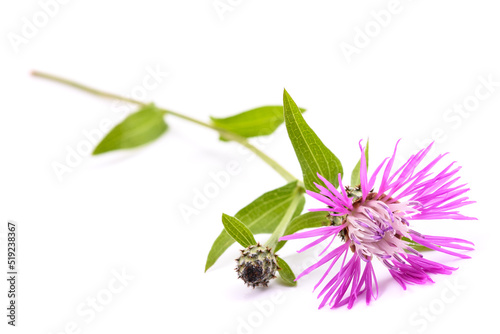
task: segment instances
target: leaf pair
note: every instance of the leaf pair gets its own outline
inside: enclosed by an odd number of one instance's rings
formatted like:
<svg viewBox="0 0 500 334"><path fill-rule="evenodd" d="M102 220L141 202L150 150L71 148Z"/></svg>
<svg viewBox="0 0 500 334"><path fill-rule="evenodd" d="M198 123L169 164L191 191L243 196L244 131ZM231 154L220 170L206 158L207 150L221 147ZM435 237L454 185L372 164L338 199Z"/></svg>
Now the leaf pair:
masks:
<svg viewBox="0 0 500 334"><path fill-rule="evenodd" d="M298 107L285 90L284 95L284 106L268 106L252 109L230 117L224 118L211 117L213 125L246 138L272 134L285 119L289 136L303 171L305 185L307 189L315 189L313 184L317 179L316 173L319 173L338 187L337 175L343 173L342 166L337 157L325 146L314 132L307 124L301 114L306 110ZM166 111L157 108L153 103L143 107L138 111L130 115L112 129L98 145L92 154L96 155L115 150L133 148L144 145L157 139L167 131L168 127L164 119ZM359 161L352 174L351 185L359 181ZM367 144L366 153L368 164L368 146Z"/></svg>
<svg viewBox="0 0 500 334"><path fill-rule="evenodd" d="M141 107L137 112L131 114L111 130L96 147L93 154L96 155L116 150L133 148L147 144L157 139L167 131L168 127L164 119L166 111L158 108L153 104ZM247 138L272 134L283 121L283 106L265 106L258 108L252 109L230 117L224 118L211 117L212 125L217 128L226 130L243 137ZM306 111L301 108L301 112Z"/></svg>

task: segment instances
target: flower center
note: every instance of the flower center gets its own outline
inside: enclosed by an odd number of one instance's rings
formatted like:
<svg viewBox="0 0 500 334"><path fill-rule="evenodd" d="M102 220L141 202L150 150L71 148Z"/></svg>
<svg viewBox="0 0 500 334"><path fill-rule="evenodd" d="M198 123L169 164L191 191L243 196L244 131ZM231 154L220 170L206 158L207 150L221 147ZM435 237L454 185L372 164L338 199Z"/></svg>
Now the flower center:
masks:
<svg viewBox="0 0 500 334"><path fill-rule="evenodd" d="M393 257L398 258L397 253L402 253L406 247L406 242L401 239L403 236L409 238L408 230L409 231L408 222L404 217L417 211L404 203L395 202L393 203L388 203L383 200L370 199L362 203L358 202L353 211L346 216L347 227L346 235L352 241L351 249L359 254L361 258L366 261L371 260L373 255L384 261Z"/></svg>

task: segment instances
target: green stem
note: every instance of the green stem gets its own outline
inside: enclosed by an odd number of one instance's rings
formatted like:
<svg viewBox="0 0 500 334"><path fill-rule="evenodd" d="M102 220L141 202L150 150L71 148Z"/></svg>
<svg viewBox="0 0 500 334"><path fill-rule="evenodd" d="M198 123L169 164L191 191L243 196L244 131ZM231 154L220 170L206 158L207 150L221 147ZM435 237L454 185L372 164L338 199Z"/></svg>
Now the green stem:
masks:
<svg viewBox="0 0 500 334"><path fill-rule="evenodd" d="M36 77L43 78L52 81L60 83L86 92L95 95L106 98L107 98L120 100L143 106L147 104L139 101L114 94L101 91L63 78L49 74L37 71L32 71L32 75Z"/></svg>
<svg viewBox="0 0 500 334"><path fill-rule="evenodd" d="M283 236L288 226L297 207L302 195L303 188L299 186L295 190L294 197L291 203L282 219L270 237L265 244L267 246L271 248L273 252L279 242L279 238Z"/></svg>
<svg viewBox="0 0 500 334"><path fill-rule="evenodd" d="M196 119L186 115L162 108L158 109L165 113L216 131L223 137L228 140L234 141L249 149L283 177L288 182L298 180L293 175L277 162L253 145L249 143L247 139L237 134ZM98 90L82 84L63 78L49 74L33 70L32 75L36 77L42 78L69 86L97 96L124 101L141 106L145 106L149 104L122 96Z"/></svg>

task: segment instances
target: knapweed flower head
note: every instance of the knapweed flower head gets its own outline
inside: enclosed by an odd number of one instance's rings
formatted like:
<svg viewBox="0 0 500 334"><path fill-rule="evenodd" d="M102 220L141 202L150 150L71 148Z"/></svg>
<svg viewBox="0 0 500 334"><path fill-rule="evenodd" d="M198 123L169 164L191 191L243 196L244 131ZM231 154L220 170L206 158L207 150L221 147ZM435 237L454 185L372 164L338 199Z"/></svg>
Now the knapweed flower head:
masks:
<svg viewBox="0 0 500 334"><path fill-rule="evenodd" d="M394 279L405 289L407 284L423 284L433 282L429 274L450 274L457 269L424 258L422 254L412 247L416 243L431 249L461 258L470 258L454 250L472 250L473 248L463 245L472 243L466 240L441 236L424 235L412 229L412 220L451 219L461 220L476 219L460 214L457 209L473 202L463 195L469 190L465 184L456 185L459 179L456 175L460 168L452 163L442 170L433 172L435 165L447 154L442 154L417 171L418 167L431 148L432 144L412 156L397 170L393 171L397 144L391 159L387 158L377 167L372 175L368 178L364 149L360 144L361 153L360 174L360 185L355 188L343 186L339 175L339 191L330 182L318 174L325 186L315 184L320 192L306 191L309 195L326 204L326 208L313 209L309 211L327 211L332 225L283 237L282 240L317 237L315 241L302 248L299 252L306 250L329 238L332 240L321 254L322 258L299 275L297 279L328 263L328 268L315 287L315 289L323 283L337 262L341 262L339 271L326 284L320 292L318 298L322 298L319 309L328 304L332 308L347 305L350 309L359 296L366 292L366 304L378 296L378 286L372 262L376 258L387 268ZM344 241L342 245L328 252L333 241L337 234ZM378 187L374 189L379 173L381 175ZM347 260L349 253L353 255Z"/></svg>
<svg viewBox="0 0 500 334"><path fill-rule="evenodd" d="M237 260L237 265L235 269L238 274L238 278L240 278L249 286L255 287L262 286L267 287L270 280L275 278L276 271L280 269L277 263L276 256L269 247L258 244L256 245L252 245L241 251L241 255Z"/></svg>

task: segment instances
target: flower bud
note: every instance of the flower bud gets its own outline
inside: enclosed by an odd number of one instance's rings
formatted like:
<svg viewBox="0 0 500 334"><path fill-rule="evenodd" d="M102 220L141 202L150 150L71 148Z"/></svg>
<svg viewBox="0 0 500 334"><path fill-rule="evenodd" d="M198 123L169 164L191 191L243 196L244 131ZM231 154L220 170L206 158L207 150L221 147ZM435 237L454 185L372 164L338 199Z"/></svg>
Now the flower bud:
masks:
<svg viewBox="0 0 500 334"><path fill-rule="evenodd" d="M279 268L275 256L269 247L263 246L258 243L257 245L252 245L241 251L242 255L236 260L237 264L236 270L238 274L238 278L240 278L250 287L263 286L267 287L270 280L276 277L275 274Z"/></svg>

